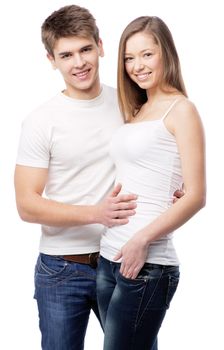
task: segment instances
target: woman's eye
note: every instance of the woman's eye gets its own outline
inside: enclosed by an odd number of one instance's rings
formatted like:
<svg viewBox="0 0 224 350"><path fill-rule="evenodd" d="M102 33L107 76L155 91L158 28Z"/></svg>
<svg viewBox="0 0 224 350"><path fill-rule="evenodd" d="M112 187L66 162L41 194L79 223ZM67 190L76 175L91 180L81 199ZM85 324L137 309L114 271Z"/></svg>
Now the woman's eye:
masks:
<svg viewBox="0 0 224 350"><path fill-rule="evenodd" d="M125 57L125 60L124 58L125 63L129 62L134 58L130 57Z"/></svg>

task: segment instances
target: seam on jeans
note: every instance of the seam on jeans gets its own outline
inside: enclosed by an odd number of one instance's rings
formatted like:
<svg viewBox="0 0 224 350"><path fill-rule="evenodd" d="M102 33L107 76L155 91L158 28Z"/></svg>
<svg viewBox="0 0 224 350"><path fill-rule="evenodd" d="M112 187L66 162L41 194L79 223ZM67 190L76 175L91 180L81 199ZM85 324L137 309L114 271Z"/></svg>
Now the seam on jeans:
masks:
<svg viewBox="0 0 224 350"><path fill-rule="evenodd" d="M61 284L67 281L75 276L83 276L95 282L96 278L89 275L81 272L81 273L74 272L68 276L61 277L60 280L56 281L55 283L52 283L48 285L44 284L40 284L36 282L35 284L39 287L50 288L52 288ZM59 279L59 277L55 277L57 278ZM48 275L47 277L49 277Z"/></svg>
<svg viewBox="0 0 224 350"><path fill-rule="evenodd" d="M64 272L68 265L69 264L64 264L64 266L58 271L56 271L50 268L45 264L41 261L40 262L39 267L44 271L46 272L48 276L54 276L59 275ZM37 273L41 274L42 273L38 271L38 270L37 268Z"/></svg>
<svg viewBox="0 0 224 350"><path fill-rule="evenodd" d="M170 304L177 289L179 282L179 277L173 276L174 275L169 275L168 290L167 289L166 300L166 305L168 310L170 306Z"/></svg>
<svg viewBox="0 0 224 350"><path fill-rule="evenodd" d="M163 271L160 276L150 297L146 304L144 309L143 309L141 314L140 317L139 315L140 313L140 308L143 302L143 299L145 294L146 288L144 289L144 293L143 293L139 307L139 310L137 316L138 316L139 316L139 318L138 320L138 317L136 319L136 322L135 327L137 328L146 310L154 295L158 285L163 275ZM148 279L147 282L146 287L150 283L150 279Z"/></svg>
<svg viewBox="0 0 224 350"><path fill-rule="evenodd" d="M139 316L140 311L141 307L144 297L147 286L149 282L148 278L145 282L144 289L144 291L143 291L139 305L138 312L137 310L136 317L134 323L134 331L132 333L131 346L130 350L134 350L135 348L135 334L137 330L138 325L140 321L141 317L139 318ZM139 319L138 321L138 317Z"/></svg>
<svg viewBox="0 0 224 350"><path fill-rule="evenodd" d="M141 306L143 302L144 297L147 285L148 285L149 280L148 279L145 283L144 290L142 294L141 299L140 301L138 310L136 315L135 326L135 330L136 330L140 320L137 320L140 318L141 320L141 317L139 317Z"/></svg>

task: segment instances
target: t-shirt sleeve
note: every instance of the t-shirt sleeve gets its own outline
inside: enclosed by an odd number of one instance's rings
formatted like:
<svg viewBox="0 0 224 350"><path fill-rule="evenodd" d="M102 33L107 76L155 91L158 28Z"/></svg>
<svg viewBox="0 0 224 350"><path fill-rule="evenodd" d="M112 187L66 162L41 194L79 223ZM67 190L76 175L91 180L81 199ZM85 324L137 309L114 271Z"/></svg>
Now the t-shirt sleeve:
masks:
<svg viewBox="0 0 224 350"><path fill-rule="evenodd" d="M23 123L19 143L16 164L21 165L35 167L48 168L49 164L50 154L50 149L48 133L48 128L35 120L35 118L27 118Z"/></svg>

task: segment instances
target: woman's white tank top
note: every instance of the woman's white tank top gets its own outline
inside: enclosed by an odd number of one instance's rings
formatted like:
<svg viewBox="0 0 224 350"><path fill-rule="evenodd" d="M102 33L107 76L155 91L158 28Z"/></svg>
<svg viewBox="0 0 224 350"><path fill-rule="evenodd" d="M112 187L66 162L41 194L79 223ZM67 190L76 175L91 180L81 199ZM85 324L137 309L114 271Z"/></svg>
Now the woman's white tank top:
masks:
<svg viewBox="0 0 224 350"><path fill-rule="evenodd" d="M116 182L122 183L122 193L133 193L138 194L136 214L129 218L129 223L125 225L121 225L106 229L102 237L101 244L101 255L106 258L113 261L114 257L124 244L138 231L150 223L173 204L173 193L182 186L181 163L179 154L175 138L167 129L164 123L165 118L178 100L175 100L166 112L161 119L125 124L115 132L110 145L110 152L116 166ZM146 261L148 262L166 265L178 265L179 263L172 241L172 232L150 244L148 257Z"/></svg>

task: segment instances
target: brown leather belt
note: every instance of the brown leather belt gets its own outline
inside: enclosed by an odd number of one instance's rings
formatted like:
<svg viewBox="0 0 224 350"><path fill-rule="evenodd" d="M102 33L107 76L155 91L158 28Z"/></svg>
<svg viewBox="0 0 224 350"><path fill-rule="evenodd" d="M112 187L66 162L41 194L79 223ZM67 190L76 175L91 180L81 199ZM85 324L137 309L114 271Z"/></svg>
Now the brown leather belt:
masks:
<svg viewBox="0 0 224 350"><path fill-rule="evenodd" d="M96 268L97 266L98 259L99 255L99 252L96 252L87 254L73 255L63 255L62 257L64 260L73 262L83 264L87 264L91 266L92 268Z"/></svg>

